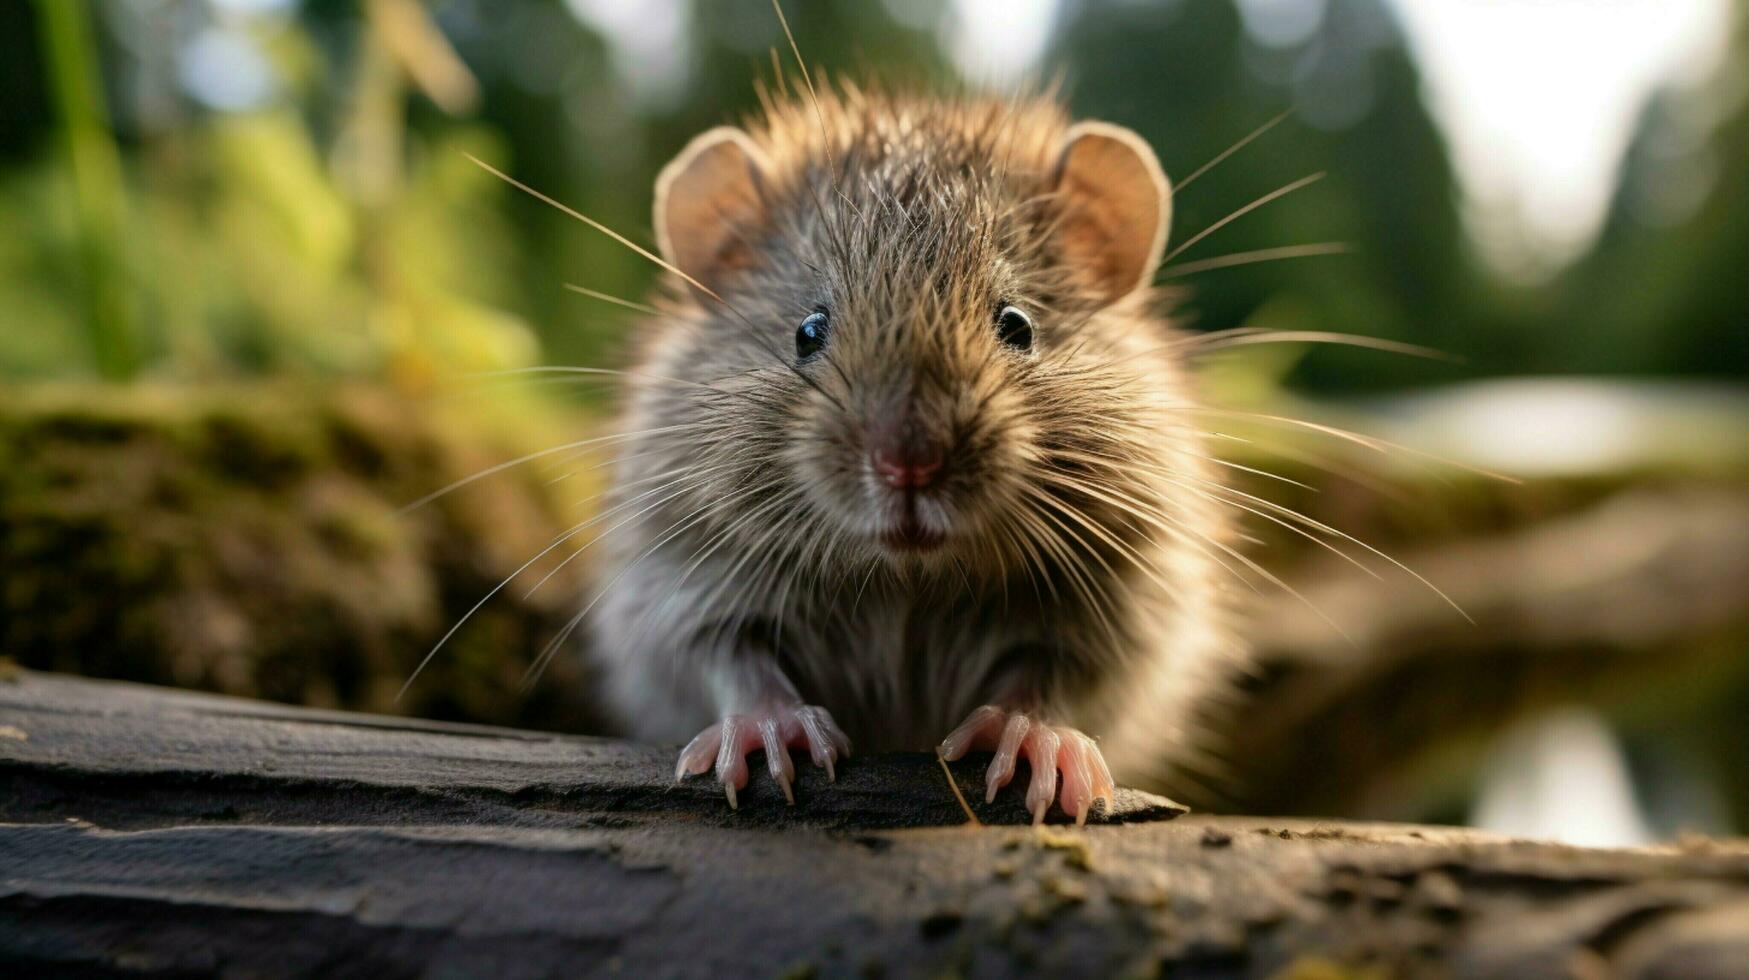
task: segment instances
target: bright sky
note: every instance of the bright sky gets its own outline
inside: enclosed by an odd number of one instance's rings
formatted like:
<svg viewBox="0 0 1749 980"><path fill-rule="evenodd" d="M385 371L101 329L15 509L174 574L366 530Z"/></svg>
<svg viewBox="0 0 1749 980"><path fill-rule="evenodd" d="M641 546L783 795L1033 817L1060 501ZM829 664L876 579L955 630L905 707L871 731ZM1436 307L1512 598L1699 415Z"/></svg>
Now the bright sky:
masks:
<svg viewBox="0 0 1749 980"><path fill-rule="evenodd" d="M1523 260L1533 267L1570 258L1587 244L1599 228L1615 183L1616 173L1645 99L1664 80L1700 82L1723 55L1728 25L1728 0L1395 0L1424 73L1429 101L1447 134L1465 193L1471 230L1484 254L1510 272Z"/></svg>
<svg viewBox="0 0 1749 980"><path fill-rule="evenodd" d="M1482 253L1504 272L1534 276L1572 258L1588 244L1600 226L1635 122L1647 96L1665 79L1697 81L1716 65L1725 48L1729 0L1388 0L1399 14L1423 69L1430 106L1449 139L1465 198L1467 223ZM1041 51L1059 0L955 0L944 28L949 50L967 74L1000 85L1021 75ZM1239 0L1248 32L1261 45L1290 46L1308 38L1322 20L1327 0ZM910 0L887 0L889 7L903 8Z"/></svg>

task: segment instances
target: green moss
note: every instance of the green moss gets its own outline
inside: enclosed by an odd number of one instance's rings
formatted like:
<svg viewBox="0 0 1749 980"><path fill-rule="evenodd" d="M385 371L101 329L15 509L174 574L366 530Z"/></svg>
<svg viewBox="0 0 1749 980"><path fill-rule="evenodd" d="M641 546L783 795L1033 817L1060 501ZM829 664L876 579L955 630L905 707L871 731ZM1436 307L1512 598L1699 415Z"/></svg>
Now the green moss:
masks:
<svg viewBox="0 0 1749 980"><path fill-rule="evenodd" d="M524 669L581 601L580 568L567 568L531 598L506 588L454 637L400 704L393 695L431 646L475 601L571 523L563 502L539 472L516 469L404 515L403 504L480 469L568 437L591 424L517 402L493 407L419 402L380 388L283 385L200 389L69 387L0 395L0 646L26 666L194 687L297 702L505 723L592 728L578 657L559 658L542 687L526 698L516 689Z"/></svg>

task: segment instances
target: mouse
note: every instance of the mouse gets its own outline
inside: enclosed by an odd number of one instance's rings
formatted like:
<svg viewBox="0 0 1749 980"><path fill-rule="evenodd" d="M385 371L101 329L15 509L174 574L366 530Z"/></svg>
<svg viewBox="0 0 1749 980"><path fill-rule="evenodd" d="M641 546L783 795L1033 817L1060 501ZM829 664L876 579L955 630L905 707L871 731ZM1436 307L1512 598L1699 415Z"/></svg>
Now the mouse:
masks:
<svg viewBox="0 0 1749 980"><path fill-rule="evenodd" d="M1172 221L1172 188L1152 148L1128 128L1072 118L1056 95L921 95L838 82L802 93L766 90L751 118L699 134L658 175L652 218L665 276L638 327L613 429L617 443L597 544L601 586L584 621L607 708L634 737L680 744L675 779L714 778L734 808L756 755L791 804L797 752L830 777L853 751L926 750L949 760L987 749L986 800L1026 771L1025 805L1036 823L1054 806L1079 823L1112 802L1118 779L1159 784L1201 751L1204 713L1243 662L1224 565L1235 531L1212 495L1214 461L1194 418L1199 399L1171 317L1172 298L1153 285Z"/></svg>

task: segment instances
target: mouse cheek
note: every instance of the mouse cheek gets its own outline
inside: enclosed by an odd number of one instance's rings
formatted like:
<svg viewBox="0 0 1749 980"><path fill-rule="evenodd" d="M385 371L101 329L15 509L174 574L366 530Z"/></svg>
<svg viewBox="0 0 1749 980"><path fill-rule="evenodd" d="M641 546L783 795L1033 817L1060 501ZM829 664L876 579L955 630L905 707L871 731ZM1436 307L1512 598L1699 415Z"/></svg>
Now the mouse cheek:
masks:
<svg viewBox="0 0 1749 980"><path fill-rule="evenodd" d="M973 534L990 533L993 528L1009 523L1011 513L1024 505L1025 489L1036 467L1035 431L1015 399L1007 395L994 398L965 429L966 435L961 447L958 472L949 496L960 529Z"/></svg>
<svg viewBox="0 0 1749 980"><path fill-rule="evenodd" d="M793 418L787 432L784 464L788 475L809 503L842 527L855 529L862 511L859 441L840 413L825 406L809 404Z"/></svg>

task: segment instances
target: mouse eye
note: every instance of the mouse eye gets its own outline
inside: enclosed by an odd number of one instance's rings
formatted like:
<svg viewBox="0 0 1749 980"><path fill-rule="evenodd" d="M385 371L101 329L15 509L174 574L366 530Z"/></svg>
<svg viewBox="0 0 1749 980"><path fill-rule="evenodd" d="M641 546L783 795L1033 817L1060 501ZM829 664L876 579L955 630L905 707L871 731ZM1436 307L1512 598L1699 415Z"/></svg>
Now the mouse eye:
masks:
<svg viewBox="0 0 1749 980"><path fill-rule="evenodd" d="M822 310L816 310L803 319L797 329L795 342L798 360L807 360L820 352L826 345L830 330L830 321L827 313Z"/></svg>
<svg viewBox="0 0 1749 980"><path fill-rule="evenodd" d="M1033 325L1031 319L1021 310L1011 305L1002 307L996 317L995 323L998 339L1004 344L1019 351L1029 351L1033 345Z"/></svg>

